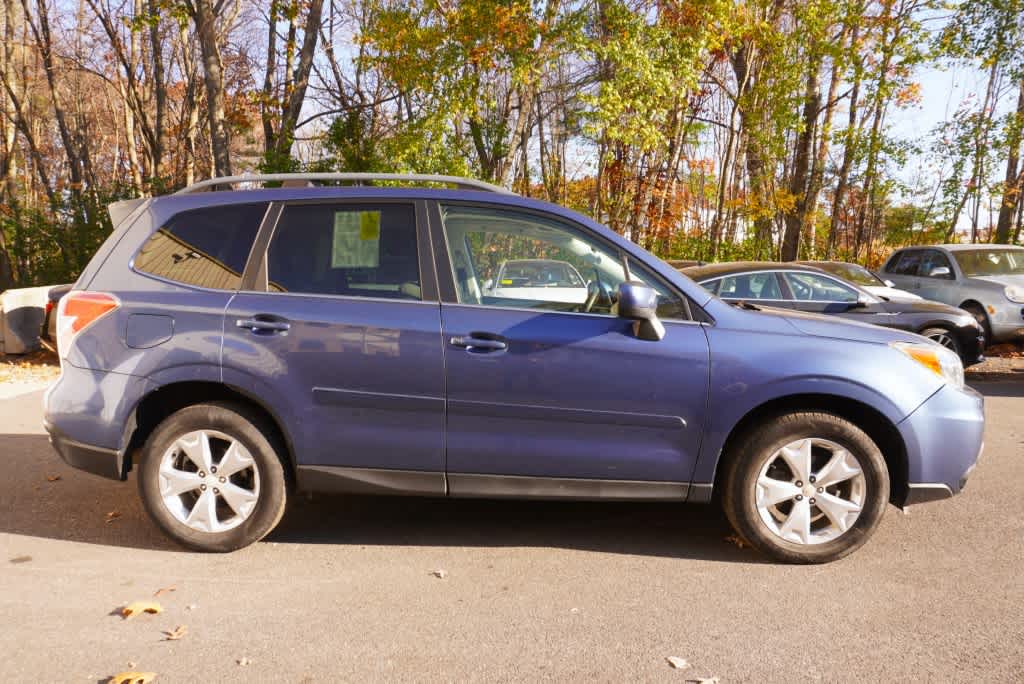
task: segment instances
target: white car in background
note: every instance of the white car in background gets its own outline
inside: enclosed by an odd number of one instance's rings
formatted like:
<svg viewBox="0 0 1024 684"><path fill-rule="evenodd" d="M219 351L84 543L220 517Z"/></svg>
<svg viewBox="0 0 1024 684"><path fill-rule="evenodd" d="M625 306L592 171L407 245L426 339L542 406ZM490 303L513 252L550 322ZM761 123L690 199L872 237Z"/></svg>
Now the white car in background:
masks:
<svg viewBox="0 0 1024 684"><path fill-rule="evenodd" d="M835 261L804 261L799 263L819 268L859 286L872 294L890 300L921 300L920 296L895 287L892 281L882 279L866 268L857 264Z"/></svg>
<svg viewBox="0 0 1024 684"><path fill-rule="evenodd" d="M542 259L521 259L502 262L495 278L484 285L483 294L490 297L581 304L586 302L588 294L588 285L574 266L566 261Z"/></svg>

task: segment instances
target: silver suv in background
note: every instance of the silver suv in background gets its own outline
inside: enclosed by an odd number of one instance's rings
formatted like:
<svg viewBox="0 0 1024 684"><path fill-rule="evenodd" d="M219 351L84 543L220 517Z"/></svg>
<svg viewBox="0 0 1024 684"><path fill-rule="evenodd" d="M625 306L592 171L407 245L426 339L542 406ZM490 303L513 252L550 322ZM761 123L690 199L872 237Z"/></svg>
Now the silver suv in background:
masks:
<svg viewBox="0 0 1024 684"><path fill-rule="evenodd" d="M883 277L892 281L897 287L908 290L925 298L957 306L971 312L983 326L988 342L1024 341L1024 248L1006 245L956 244L952 245L918 246L901 249L892 255L882 269Z"/></svg>

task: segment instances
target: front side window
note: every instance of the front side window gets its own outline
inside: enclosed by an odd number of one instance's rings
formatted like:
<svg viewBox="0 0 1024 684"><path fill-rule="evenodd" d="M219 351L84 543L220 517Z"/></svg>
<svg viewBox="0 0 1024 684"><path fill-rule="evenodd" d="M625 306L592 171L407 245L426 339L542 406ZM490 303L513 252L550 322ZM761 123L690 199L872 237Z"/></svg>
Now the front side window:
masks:
<svg viewBox="0 0 1024 684"><path fill-rule="evenodd" d="M859 292L833 279L815 274L810 273L788 272L783 274L795 300L809 302L842 303L856 303L859 298Z"/></svg>
<svg viewBox="0 0 1024 684"><path fill-rule="evenodd" d="M775 272L758 272L724 277L719 280L718 297L729 300L747 300L752 299L779 300L783 299L778 283Z"/></svg>
<svg viewBox="0 0 1024 684"><path fill-rule="evenodd" d="M555 220L529 213L499 208L444 205L442 211L449 255L459 302L466 304L612 315L619 285L627 279L623 259L618 251L580 230ZM633 259L630 263L630 277L654 288L659 294L658 317L688 319L684 302Z"/></svg>
<svg viewBox="0 0 1024 684"><path fill-rule="evenodd" d="M177 214L149 238L135 258L134 267L141 272L186 284L205 288L231 290L239 288L246 262L267 207L266 203L218 206L187 211Z"/></svg>
<svg viewBox="0 0 1024 684"><path fill-rule="evenodd" d="M268 291L326 295L356 296L414 300L421 299L420 279L414 206L401 204L317 204L286 205L281 215L267 250Z"/></svg>
<svg viewBox="0 0 1024 684"><path fill-rule="evenodd" d="M920 275L927 277L935 277L945 279L953 279L953 275L951 265L947 257L941 252L937 250L928 250L923 257L920 269ZM938 276L932 276L933 271L938 268L948 268L949 274Z"/></svg>

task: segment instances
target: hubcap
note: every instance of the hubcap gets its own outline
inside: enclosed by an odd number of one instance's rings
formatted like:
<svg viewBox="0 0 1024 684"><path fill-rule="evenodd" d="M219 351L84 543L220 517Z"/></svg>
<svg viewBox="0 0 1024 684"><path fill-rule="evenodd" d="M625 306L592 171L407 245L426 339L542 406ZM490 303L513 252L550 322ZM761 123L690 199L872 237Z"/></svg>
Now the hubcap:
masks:
<svg viewBox="0 0 1024 684"><path fill-rule="evenodd" d="M210 533L223 532L238 526L251 515L259 498L260 488L259 472L250 453L239 441L224 433L212 430L197 430L182 435L167 450L162 457L159 471L160 493L164 506L180 522L195 530Z"/></svg>
<svg viewBox="0 0 1024 684"><path fill-rule="evenodd" d="M866 492L866 481L859 462L853 454L837 443L822 438L806 438L789 443L772 454L761 468L755 489L756 505L760 518L772 533L786 541L799 544L820 544L836 539L847 531L856 521L862 509Z"/></svg>

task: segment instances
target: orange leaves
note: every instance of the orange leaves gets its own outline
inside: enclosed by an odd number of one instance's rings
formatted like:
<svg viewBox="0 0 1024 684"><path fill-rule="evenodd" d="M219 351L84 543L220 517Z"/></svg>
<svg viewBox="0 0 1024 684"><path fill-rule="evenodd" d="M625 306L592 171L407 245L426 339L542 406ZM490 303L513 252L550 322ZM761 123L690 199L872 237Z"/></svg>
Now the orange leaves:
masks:
<svg viewBox="0 0 1024 684"><path fill-rule="evenodd" d="M162 612L163 608L159 603L150 601L135 601L122 608L120 613L125 620L130 619L142 613L158 614Z"/></svg>

